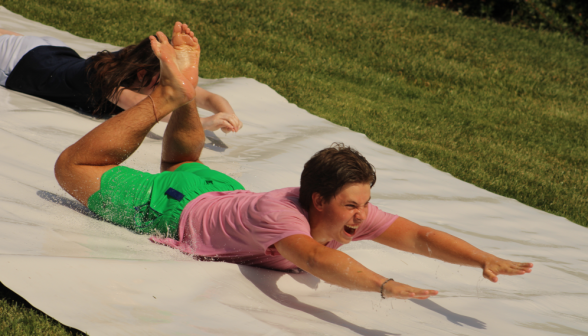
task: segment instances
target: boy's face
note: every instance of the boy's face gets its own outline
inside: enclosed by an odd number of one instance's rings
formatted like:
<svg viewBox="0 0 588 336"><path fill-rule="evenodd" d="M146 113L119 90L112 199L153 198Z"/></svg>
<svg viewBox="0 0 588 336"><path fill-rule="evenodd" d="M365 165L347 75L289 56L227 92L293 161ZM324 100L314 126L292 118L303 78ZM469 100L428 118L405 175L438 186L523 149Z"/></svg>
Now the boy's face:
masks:
<svg viewBox="0 0 588 336"><path fill-rule="evenodd" d="M342 244L346 244L350 242L363 222L367 218L368 212L368 206L371 196L371 189L369 184L363 183L351 183L344 186L339 193L332 198L329 202L320 201L317 209L323 214L321 223L316 228L321 236L330 240L335 240Z"/></svg>

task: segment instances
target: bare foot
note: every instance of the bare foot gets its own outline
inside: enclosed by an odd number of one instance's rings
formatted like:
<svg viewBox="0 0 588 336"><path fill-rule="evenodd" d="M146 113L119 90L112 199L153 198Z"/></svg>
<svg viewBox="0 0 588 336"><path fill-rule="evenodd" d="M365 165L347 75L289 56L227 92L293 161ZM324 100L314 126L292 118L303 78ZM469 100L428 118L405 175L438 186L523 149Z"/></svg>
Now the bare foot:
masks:
<svg viewBox="0 0 588 336"><path fill-rule="evenodd" d="M173 29L172 42L173 46L176 51L176 57L178 66L180 70L190 81L196 88L198 81L198 74L200 51L200 47L197 39L187 25L176 22Z"/></svg>
<svg viewBox="0 0 588 336"><path fill-rule="evenodd" d="M179 67L176 48L169 43L165 35L161 32L156 32L157 38L150 36L151 46L155 55L160 61L160 72L161 76L159 84L164 91L166 98L178 105L178 107L192 100L195 96L195 85L198 80L197 74L198 70L196 63L195 77L194 81L194 69L189 67L184 73ZM199 60L199 47L197 52ZM185 59L185 54L180 58ZM182 49L188 49L183 46ZM182 50L181 53L187 52ZM176 28L174 27L174 35Z"/></svg>

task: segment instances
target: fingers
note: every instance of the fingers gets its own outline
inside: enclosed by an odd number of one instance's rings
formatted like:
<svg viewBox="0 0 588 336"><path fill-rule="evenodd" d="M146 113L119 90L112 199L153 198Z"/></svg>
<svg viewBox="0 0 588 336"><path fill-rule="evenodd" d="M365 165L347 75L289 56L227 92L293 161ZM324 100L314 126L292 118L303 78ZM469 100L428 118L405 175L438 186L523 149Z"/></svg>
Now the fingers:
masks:
<svg viewBox="0 0 588 336"><path fill-rule="evenodd" d="M236 132L232 125L228 122L227 121L223 121L223 125L221 126L220 127L221 131L222 131L226 134L232 132Z"/></svg>
<svg viewBox="0 0 588 336"><path fill-rule="evenodd" d="M223 115L217 114L218 118L217 117L217 122L216 129L220 129L225 133L234 132L234 128L229 119L228 119Z"/></svg>
<svg viewBox="0 0 588 336"><path fill-rule="evenodd" d="M225 133L233 132L237 132L242 126L242 123L234 113L229 113L221 112L217 114L216 115L223 124L224 125L220 126L221 130Z"/></svg>
<svg viewBox="0 0 588 336"><path fill-rule="evenodd" d="M489 269L484 269L483 274L484 278L485 278L491 281L496 283L498 281L498 277L497 276L494 272Z"/></svg>
<svg viewBox="0 0 588 336"><path fill-rule="evenodd" d="M205 130L215 131L221 129L224 133L235 132L239 131L239 126L240 122L234 114L221 112L206 118L201 118L202 125Z"/></svg>
<svg viewBox="0 0 588 336"><path fill-rule="evenodd" d="M438 291L432 290L425 290L414 288L400 293L393 297L400 299L420 299L422 300L427 299L431 296L434 296L438 294Z"/></svg>
<svg viewBox="0 0 588 336"><path fill-rule="evenodd" d="M435 290L415 288L401 283L395 282L390 282L386 284L385 293L384 293L386 297L391 297L399 299L419 299L423 300L438 294L438 291Z"/></svg>
<svg viewBox="0 0 588 336"><path fill-rule="evenodd" d="M532 269L533 265L530 263L513 263L504 273L500 273L500 274L513 275L520 275L528 273L530 273Z"/></svg>
<svg viewBox="0 0 588 336"><path fill-rule="evenodd" d="M414 290L413 291L409 291L403 292L399 298L404 299L417 299L424 300L429 298L430 296L434 296L438 294L438 291L434 290L425 290L414 288Z"/></svg>
<svg viewBox="0 0 588 336"><path fill-rule="evenodd" d="M227 120L230 124L233 132L237 132L242 126L242 124L241 122L235 114L230 114L227 116Z"/></svg>
<svg viewBox="0 0 588 336"><path fill-rule="evenodd" d="M530 273L532 271L533 265L532 263L516 263L519 265L519 269L523 270L526 273Z"/></svg>
<svg viewBox="0 0 588 336"><path fill-rule="evenodd" d="M483 276L487 279L493 282L498 282L498 275L521 275L532 272L533 263L524 263L514 262L507 260L497 258L487 264L484 268L483 272Z"/></svg>

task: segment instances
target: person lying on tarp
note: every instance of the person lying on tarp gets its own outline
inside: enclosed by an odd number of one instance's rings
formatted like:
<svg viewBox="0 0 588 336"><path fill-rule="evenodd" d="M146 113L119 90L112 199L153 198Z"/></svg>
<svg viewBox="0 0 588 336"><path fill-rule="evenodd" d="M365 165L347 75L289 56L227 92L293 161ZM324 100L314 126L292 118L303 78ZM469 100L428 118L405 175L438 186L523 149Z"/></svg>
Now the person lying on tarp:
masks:
<svg viewBox="0 0 588 336"><path fill-rule="evenodd" d="M55 174L58 182L68 193L105 219L140 233L153 234L152 241L174 247L199 258L250 265L284 271L302 269L329 283L355 290L378 292L384 297L424 299L437 294L436 290L422 289L396 282L370 270L337 248L355 240L369 239L391 247L457 264L481 268L486 279L496 282L499 275L520 275L531 272L533 264L508 261L482 251L458 238L382 211L370 203L370 191L376 180L374 168L360 153L340 144L319 151L304 165L300 188L286 188L263 193L247 192L240 183L223 173L209 169L199 159L204 143L204 137L195 102L200 47L196 38L185 24L175 23L172 47L160 32L150 39L155 55L161 60L161 80L151 95L132 108L102 123L64 151L55 164ZM162 118L175 110L164 134L160 174L151 174L120 166L139 146L151 128Z"/></svg>
<svg viewBox="0 0 588 336"><path fill-rule="evenodd" d="M17 33L0 29L0 85L10 89L38 97L70 107L83 113L101 117L119 113L134 106L152 92L159 78L159 61L152 51L149 38L145 38L139 44L128 46L116 52L102 51L87 59L83 59L73 50L56 38L50 37L23 36ZM211 111L214 115L201 120L205 129L213 131L221 128L225 133L238 131L243 125L225 98L198 87L195 100L198 107ZM164 34L160 37L168 40Z"/></svg>

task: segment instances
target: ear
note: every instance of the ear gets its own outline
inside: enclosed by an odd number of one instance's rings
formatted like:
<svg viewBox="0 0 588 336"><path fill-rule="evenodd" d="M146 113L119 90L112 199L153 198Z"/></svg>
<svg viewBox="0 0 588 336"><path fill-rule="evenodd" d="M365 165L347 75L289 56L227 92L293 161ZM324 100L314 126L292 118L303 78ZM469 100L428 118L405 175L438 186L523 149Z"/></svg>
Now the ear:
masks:
<svg viewBox="0 0 588 336"><path fill-rule="evenodd" d="M324 208L325 202L324 198L318 192L314 192L312 195L312 201L314 208L320 212L322 212L323 208Z"/></svg>
<svg viewBox="0 0 588 336"><path fill-rule="evenodd" d="M137 72L137 78L140 83L142 83L144 78L147 73L147 70L143 69L142 69Z"/></svg>

